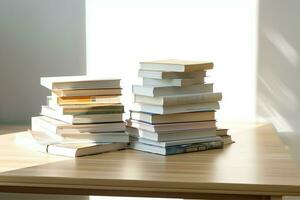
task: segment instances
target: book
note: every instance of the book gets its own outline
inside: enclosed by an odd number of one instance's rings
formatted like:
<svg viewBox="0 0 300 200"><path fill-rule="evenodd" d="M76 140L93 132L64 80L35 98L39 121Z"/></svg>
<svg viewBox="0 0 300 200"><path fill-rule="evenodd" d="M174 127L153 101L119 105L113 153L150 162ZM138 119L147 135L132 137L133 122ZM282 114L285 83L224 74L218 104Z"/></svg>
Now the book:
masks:
<svg viewBox="0 0 300 200"><path fill-rule="evenodd" d="M226 136L228 131L228 129L222 129L218 128L216 131L218 132L216 132L218 136Z"/></svg>
<svg viewBox="0 0 300 200"><path fill-rule="evenodd" d="M135 141L146 144L155 146L164 147L187 144L196 143L206 142L219 141L221 140L221 137L215 136L211 136L213 137L207 137L197 138L189 139L175 140L160 142L155 141L151 140L141 137L130 137L131 142L132 141Z"/></svg>
<svg viewBox="0 0 300 200"><path fill-rule="evenodd" d="M94 114L107 114L120 113L124 113L124 106L121 104L103 104L83 105L66 105L60 106L55 104L55 102L53 103L50 101L48 101L48 106L60 114L65 115L75 115Z"/></svg>
<svg viewBox="0 0 300 200"><path fill-rule="evenodd" d="M41 111L41 115L43 115L52 118L71 124L90 124L94 123L113 122L118 122L123 121L123 113L102 114L93 114L73 115L64 115L56 111L48 106L42 106Z"/></svg>
<svg viewBox="0 0 300 200"><path fill-rule="evenodd" d="M58 97L53 95L50 97L54 100L57 105L73 105L92 104L117 104L121 103L120 96L87 96L69 97Z"/></svg>
<svg viewBox="0 0 300 200"><path fill-rule="evenodd" d="M62 142L66 140L78 140L82 142L93 142L108 143L121 142L128 143L129 141L129 137L127 133L124 132L126 131L120 132L98 132L100 133L93 132L95 133L87 132L65 132L58 135L56 132L50 131L44 127L36 127L32 130L35 131L41 132L57 141Z"/></svg>
<svg viewBox="0 0 300 200"><path fill-rule="evenodd" d="M139 68L143 70L156 71L163 71L182 72L186 72L201 71L211 69L213 68L213 63L211 62L197 61L188 61L172 59L168 59L170 60L163 60L153 61L141 62L140 65L141 67Z"/></svg>
<svg viewBox="0 0 300 200"><path fill-rule="evenodd" d="M166 86L181 86L179 87L192 85L199 84L203 84L204 82L204 77L196 77L198 78L188 79L161 79L143 78L143 85L146 86L159 86L157 87Z"/></svg>
<svg viewBox="0 0 300 200"><path fill-rule="evenodd" d="M163 147L151 145L143 143L136 141L131 141L130 144L130 148L137 150L138 150L151 153L163 155L173 155L177 154L193 152L209 150L214 149L219 149L223 147L223 142L221 141L204 142L187 144L178 145Z"/></svg>
<svg viewBox="0 0 300 200"><path fill-rule="evenodd" d="M68 97L85 96L115 96L123 94L121 93L122 89L120 88L114 88L110 89L106 88L98 88L96 89L82 89L70 90L66 90L56 89L52 90L52 94L54 94L59 97Z"/></svg>
<svg viewBox="0 0 300 200"><path fill-rule="evenodd" d="M56 77L41 77L40 81L41 85L51 90L59 89L62 90L86 89L105 88L120 88L120 79L104 79L99 77L85 76L60 76Z"/></svg>
<svg viewBox="0 0 300 200"><path fill-rule="evenodd" d="M213 111L217 109L219 109L219 103L217 102L205 102L207 103L192 104L184 105L168 106L164 106L145 104L135 104L133 105L131 110L135 111L146 112L156 114L163 114L182 113L187 112L206 111Z"/></svg>
<svg viewBox="0 0 300 200"><path fill-rule="evenodd" d="M170 96L152 97L137 95L134 96L134 102L137 103L156 105L162 105L170 106L179 105L194 104L208 102L212 102L221 101L222 99L222 93L198 93L200 94L196 94L176 95Z"/></svg>
<svg viewBox="0 0 300 200"><path fill-rule="evenodd" d="M127 143L98 143L76 140L67 140L60 142L46 135L42 132L32 131L28 131L28 134L24 135L18 135L15 140L15 143L26 148L31 148L31 149L46 153L63 156L72 157L77 157L90 155L102 153L106 152L119 150L127 148Z"/></svg>
<svg viewBox="0 0 300 200"><path fill-rule="evenodd" d="M148 139L154 141L162 142L167 141L177 140L196 139L208 137L215 137L216 135L216 130L215 128L211 129L195 130L188 130L190 131L184 130L180 131L160 132L153 132L126 126L126 131L130 136L143 138Z"/></svg>
<svg viewBox="0 0 300 200"><path fill-rule="evenodd" d="M165 132L176 131L185 130L187 131L192 130L209 129L216 128L216 121L210 121L190 122L181 122L165 124L151 124L135 120L126 120L126 126L132 127L148 131L153 132Z"/></svg>
<svg viewBox="0 0 300 200"><path fill-rule="evenodd" d="M86 124L72 125L55 119L44 116L39 116L37 117L32 117L32 130L35 131L39 131L39 128L43 128L50 131L55 133L58 135L60 135L64 133L68 133L93 132L105 132L124 131L125 129L125 123L123 122L104 123L92 124Z"/></svg>
<svg viewBox="0 0 300 200"><path fill-rule="evenodd" d="M202 71L186 72L171 72L157 71L139 70L138 75L140 76L138 77L157 79L192 79L200 77L205 77L206 75L206 71Z"/></svg>
<svg viewBox="0 0 300 200"><path fill-rule="evenodd" d="M195 85L185 86L181 87L175 86L167 86L161 87L153 86L133 85L132 90L133 94L145 96L155 97L162 96L182 95L187 94L195 94L207 92L213 92L213 84L197 84Z"/></svg>
<svg viewBox="0 0 300 200"><path fill-rule="evenodd" d="M152 124L161 124L168 123L185 122L202 121L211 120L215 120L215 113L214 111L192 112L183 113L165 114L164 115L147 113L146 112L130 111L130 119L132 119Z"/></svg>
<svg viewBox="0 0 300 200"><path fill-rule="evenodd" d="M225 146L226 145L230 144L234 143L234 142L231 137L230 135L223 135L225 136L220 136Z"/></svg>
<svg viewBox="0 0 300 200"><path fill-rule="evenodd" d="M66 139L80 139L89 141L94 142L99 142L112 143L119 142L128 143L129 141L129 136L124 131L122 132L114 132L96 133L85 132L83 133L70 133L62 134L63 138Z"/></svg>

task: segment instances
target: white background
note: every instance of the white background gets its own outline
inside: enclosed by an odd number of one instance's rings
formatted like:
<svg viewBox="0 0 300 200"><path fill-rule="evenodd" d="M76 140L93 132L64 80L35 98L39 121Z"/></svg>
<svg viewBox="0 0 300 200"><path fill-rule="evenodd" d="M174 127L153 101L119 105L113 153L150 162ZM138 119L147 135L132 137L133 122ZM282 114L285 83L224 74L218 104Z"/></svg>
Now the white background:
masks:
<svg viewBox="0 0 300 200"><path fill-rule="evenodd" d="M138 82L137 73L140 61L174 58L192 60L209 60L215 62L215 68L210 75L211 75L215 84L215 91L223 91L223 99L217 119L221 121L255 121L255 74L256 38L257 2L245 0L229 0L225 1L219 0L154 0L150 1L142 0L112 0L108 1L100 0L86 0L87 73L108 76L119 76L123 78L125 104L132 102L131 84Z"/></svg>

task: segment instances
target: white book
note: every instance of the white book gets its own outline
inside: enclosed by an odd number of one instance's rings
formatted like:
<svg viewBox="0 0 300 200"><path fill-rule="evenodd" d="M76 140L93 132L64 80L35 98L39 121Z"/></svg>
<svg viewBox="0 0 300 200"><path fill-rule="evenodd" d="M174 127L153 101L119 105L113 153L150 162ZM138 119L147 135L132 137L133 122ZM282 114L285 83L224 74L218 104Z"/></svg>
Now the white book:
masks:
<svg viewBox="0 0 300 200"><path fill-rule="evenodd" d="M181 86L179 87L192 85L199 84L203 84L204 82L204 77L195 77L197 78L189 79L161 79L143 78L143 85L148 86Z"/></svg>
<svg viewBox="0 0 300 200"><path fill-rule="evenodd" d="M200 77L205 77L206 75L206 71L185 72L169 72L157 71L139 70L138 75L140 76L138 77L157 79L192 79Z"/></svg>
<svg viewBox="0 0 300 200"><path fill-rule="evenodd" d="M73 132L71 133L90 132L107 132L124 131L125 129L125 123L123 122L106 123L92 124L85 124L73 125L51 118L44 116L40 116L38 117L32 117L32 129L39 128L37 127L42 127L46 129L59 135L63 134L64 133L68 133Z"/></svg>
<svg viewBox="0 0 300 200"><path fill-rule="evenodd" d="M211 111L219 109L219 103L217 102L209 102L205 103L193 104L184 105L168 106L164 106L145 104L135 104L133 105L131 110L136 111L151 113L156 114L164 114L181 113L188 112L207 111Z"/></svg>
<svg viewBox="0 0 300 200"><path fill-rule="evenodd" d="M168 59L170 60L164 60L152 61L142 62L140 63L141 67L142 70L157 71L167 71L180 72L184 72L201 71L211 69L213 68L213 64L212 62L200 61L188 61L172 59Z"/></svg>
<svg viewBox="0 0 300 200"><path fill-rule="evenodd" d="M210 129L200 130L180 131L160 132L152 132L144 130L131 127L126 127L126 131L130 136L143 138L151 140L160 142L177 140L196 139L210 137L215 137L216 135L216 129Z"/></svg>
<svg viewBox="0 0 300 200"><path fill-rule="evenodd" d="M58 89L63 90L84 89L108 88L120 88L120 79L114 79L116 78L108 79L103 79L99 77L87 76L61 76L57 77L41 77L40 81L41 85L51 90L55 90Z"/></svg>
<svg viewBox="0 0 300 200"><path fill-rule="evenodd" d="M115 151L127 148L127 143L100 143L78 140L71 140L57 141L52 139L54 138L49 137L42 132L31 131L27 134L17 135L15 141L16 144L28 148L45 153L63 156L72 157L77 157L96 154L112 151Z"/></svg>
<svg viewBox="0 0 300 200"><path fill-rule="evenodd" d="M109 143L118 142L123 142L128 143L129 141L129 135L124 132L120 132L102 133L91 133L85 132L87 133L83 133L77 134L76 133L70 134L63 134L64 138L77 139L83 139L88 140L94 142L105 142Z"/></svg>
<svg viewBox="0 0 300 200"><path fill-rule="evenodd" d="M141 143L152 145L154 146L165 147L177 145L190 144L195 143L210 142L215 141L219 141L222 139L218 136L214 136L210 137L196 138L190 139L174 140L162 142L159 142L155 141L140 137L134 138L133 139L133 140L137 141ZM132 140L132 139L131 137L130 140Z"/></svg>
<svg viewBox="0 0 300 200"><path fill-rule="evenodd" d="M126 120L126 124L127 126L145 130L153 132L166 132L175 131L186 130L184 131L196 130L207 129L216 128L216 121L209 121L189 122L180 122L176 123L156 124L151 124L135 120Z"/></svg>
<svg viewBox="0 0 300 200"><path fill-rule="evenodd" d="M138 141L131 141L130 144L130 148L146 152L158 154L163 155L171 155L185 153L193 152L202 151L213 149L219 149L223 147L223 142L220 140L216 141L204 142L196 143L186 144L170 146L163 147L142 143Z"/></svg>
<svg viewBox="0 0 300 200"><path fill-rule="evenodd" d="M138 120L152 124L160 124L169 123L184 122L203 121L211 120L215 120L215 113L214 111L204 112L190 112L184 113L166 114L164 115L147 113L143 112L130 111L130 119Z"/></svg>
<svg viewBox="0 0 300 200"><path fill-rule="evenodd" d="M213 84L196 84L198 85L182 86L184 87L175 86L159 87L153 86L133 85L132 90L133 94L147 96L153 97L162 96L180 95L189 94L195 94L207 92L213 92Z"/></svg>
<svg viewBox="0 0 300 200"><path fill-rule="evenodd" d="M212 102L221 101L222 99L222 93L213 93L208 93L191 94L183 95L164 96L158 97L151 97L139 95L134 95L134 102L137 103L141 103L155 105L161 105L170 106L179 105L194 104L208 102Z"/></svg>
<svg viewBox="0 0 300 200"><path fill-rule="evenodd" d="M79 132L73 132L58 134L55 132L50 131L43 127L35 127L31 130L34 131L41 132L53 139L60 142L72 140L72 141L87 142L109 143L116 142L123 142L127 143L129 142L129 138L128 134L123 131L124 132L105 132L95 133L87 132L83 132L77 133Z"/></svg>
<svg viewBox="0 0 300 200"><path fill-rule="evenodd" d="M42 115L59 120L67 123L74 124L90 124L94 123L113 122L118 122L123 121L123 115L122 113L102 114L96 114L76 115L64 115L56 111L48 106L42 106L41 111L41 115Z"/></svg>

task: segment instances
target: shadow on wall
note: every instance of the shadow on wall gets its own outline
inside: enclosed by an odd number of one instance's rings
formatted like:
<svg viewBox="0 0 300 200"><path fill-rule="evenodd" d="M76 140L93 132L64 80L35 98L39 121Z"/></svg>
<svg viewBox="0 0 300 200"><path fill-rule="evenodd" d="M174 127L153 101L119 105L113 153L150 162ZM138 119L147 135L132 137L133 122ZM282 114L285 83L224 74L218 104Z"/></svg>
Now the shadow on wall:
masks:
<svg viewBox="0 0 300 200"><path fill-rule="evenodd" d="M51 93L39 85L41 76L74 75L85 74L85 0L63 0L59 1L45 0L46 1L34 0L21 1L19 0L1 0L0 3L0 100L0 123L29 123L31 116L40 114L40 106L46 102L46 96Z"/></svg>
<svg viewBox="0 0 300 200"><path fill-rule="evenodd" d="M279 132L282 138L288 146L300 165L300 116L300 27L299 14L300 6L300 1L296 0L288 0L284 1L278 0L262 0L259 2L258 41L257 90L257 114L260 119L271 121Z"/></svg>

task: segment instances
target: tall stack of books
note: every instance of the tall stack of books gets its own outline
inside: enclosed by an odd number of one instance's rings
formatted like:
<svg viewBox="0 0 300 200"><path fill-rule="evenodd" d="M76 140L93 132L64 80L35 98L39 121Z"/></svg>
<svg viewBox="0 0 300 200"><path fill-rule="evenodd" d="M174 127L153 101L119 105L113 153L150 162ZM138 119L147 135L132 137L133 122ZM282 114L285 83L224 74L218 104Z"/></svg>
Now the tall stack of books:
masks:
<svg viewBox="0 0 300 200"><path fill-rule="evenodd" d="M134 103L132 110L130 112L130 118L127 122L127 131L130 136L130 147L134 149L158 154L167 155L189 152L199 151L211 149L222 148L223 142L216 132L215 110L219 109L219 102L222 98L222 93L213 93L213 84L209 83L205 83L206 71L213 68L213 62L200 62L173 60L160 60L162 61L142 62L139 72L139 76L143 78L143 85L133 85Z"/></svg>
<svg viewBox="0 0 300 200"><path fill-rule="evenodd" d="M125 132L125 124L123 117L124 108L120 101L121 92L120 79L102 79L85 76L68 76L66 77L47 77L41 78L41 85L51 90L52 95L48 97L47 105L42 106L41 113L42 116L32 117L32 135L38 141L42 141L41 144L46 147L49 153L59 154L71 156L82 156L88 154L94 154L126 148L129 141L129 137Z"/></svg>

